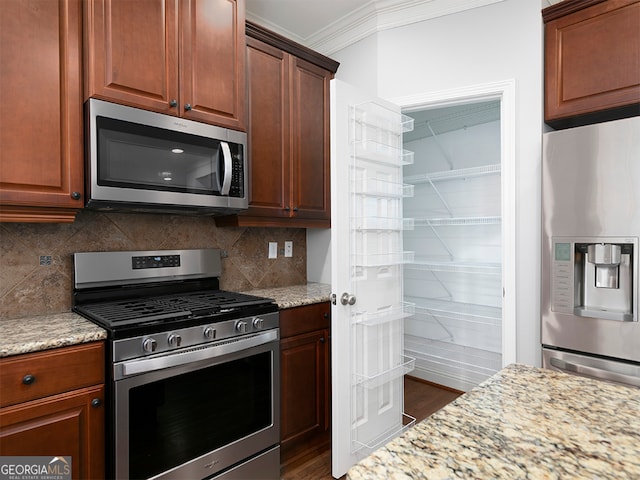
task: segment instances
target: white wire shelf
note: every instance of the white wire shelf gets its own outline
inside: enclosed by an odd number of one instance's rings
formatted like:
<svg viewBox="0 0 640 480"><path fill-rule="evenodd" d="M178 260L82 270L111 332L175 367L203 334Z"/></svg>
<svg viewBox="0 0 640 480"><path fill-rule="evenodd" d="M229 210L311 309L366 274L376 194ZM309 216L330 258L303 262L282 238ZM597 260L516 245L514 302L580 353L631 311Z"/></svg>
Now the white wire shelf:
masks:
<svg viewBox="0 0 640 480"><path fill-rule="evenodd" d="M366 139L353 142L353 156L358 159L367 160L382 164L396 166L401 166L413 164L414 160L414 152L375 141Z"/></svg>
<svg viewBox="0 0 640 480"><path fill-rule="evenodd" d="M372 312L356 312L352 319L352 323L357 325L374 326L401 320L415 314L415 304L408 302L404 302L398 306L392 306Z"/></svg>
<svg viewBox="0 0 640 480"><path fill-rule="evenodd" d="M405 268L413 270L440 272L444 272L479 275L501 276L502 272L502 267L501 263L487 263L452 261L436 261L418 257L414 257L414 261L410 264L407 264Z"/></svg>
<svg viewBox="0 0 640 480"><path fill-rule="evenodd" d="M403 412L402 415L402 425L387 431L369 441L360 441L356 439L352 441L353 453L358 453L358 455L362 457L367 456L380 447L388 443L388 442L402 434L414 426L417 419ZM357 430L356 426L353 430Z"/></svg>
<svg viewBox="0 0 640 480"><path fill-rule="evenodd" d="M428 173L412 175L404 177L404 181L411 184L420 184L446 180L463 179L499 173L501 172L501 164L492 164L475 167L460 169L456 169L444 171Z"/></svg>
<svg viewBox="0 0 640 480"><path fill-rule="evenodd" d="M391 182L390 181L376 178L363 178L356 186L355 191L356 195L381 197L402 198L406 198L413 197L414 191L414 185Z"/></svg>
<svg viewBox="0 0 640 480"><path fill-rule="evenodd" d="M414 252L395 252L380 254L357 254L353 255L353 262L355 267L379 267L397 265L413 262L414 258Z"/></svg>
<svg viewBox="0 0 640 480"><path fill-rule="evenodd" d="M374 217L369 216L365 217L356 217L351 219L353 228L355 230L386 231L406 231L414 229L414 219L410 218L384 217Z"/></svg>
<svg viewBox="0 0 640 480"><path fill-rule="evenodd" d="M413 220L416 227L452 226L464 226L487 225L497 225L501 224L501 216L479 216L475 217L426 218L417 218Z"/></svg>
<svg viewBox="0 0 640 480"><path fill-rule="evenodd" d="M368 102L353 107L352 112L352 119L357 123L371 128L383 130L393 134L397 134L412 131L414 127L414 119L397 111L392 110L382 105L375 102Z"/></svg>
<svg viewBox="0 0 640 480"><path fill-rule="evenodd" d="M402 355L400 359L401 363L394 367L379 373L369 376L370 375L355 373L354 376L354 385L361 386L368 389L372 389L377 388L405 375L414 369L415 365L415 358L404 355Z"/></svg>
<svg viewBox="0 0 640 480"><path fill-rule="evenodd" d="M499 324L502 320L502 308L478 304L464 303L443 300L414 297L406 297L405 299L410 302L415 304L415 315L434 315L440 318L449 318L457 320L463 320L476 323L495 325Z"/></svg>

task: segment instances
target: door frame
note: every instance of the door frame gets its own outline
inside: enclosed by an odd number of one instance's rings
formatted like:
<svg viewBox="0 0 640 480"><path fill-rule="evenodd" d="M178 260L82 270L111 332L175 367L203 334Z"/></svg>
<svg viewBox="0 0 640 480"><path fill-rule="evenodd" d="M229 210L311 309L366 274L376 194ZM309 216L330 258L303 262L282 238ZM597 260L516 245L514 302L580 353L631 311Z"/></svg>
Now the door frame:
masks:
<svg viewBox="0 0 640 480"><path fill-rule="evenodd" d="M516 138L516 83L513 78L502 81L392 98L388 100L400 106L403 113L412 111L486 101L500 100L501 170L502 262L502 367L516 362L517 355L516 346L516 216L516 183L517 175Z"/></svg>

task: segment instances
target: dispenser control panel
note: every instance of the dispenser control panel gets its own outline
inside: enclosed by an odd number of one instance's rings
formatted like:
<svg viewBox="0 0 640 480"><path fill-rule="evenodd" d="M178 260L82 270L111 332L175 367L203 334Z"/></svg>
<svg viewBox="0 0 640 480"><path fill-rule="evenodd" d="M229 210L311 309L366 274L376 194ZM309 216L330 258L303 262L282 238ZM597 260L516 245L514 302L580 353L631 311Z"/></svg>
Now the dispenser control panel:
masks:
<svg viewBox="0 0 640 480"><path fill-rule="evenodd" d="M572 242L560 239L553 239L552 266L551 272L552 276L551 283L551 305L552 311L568 313L573 313L574 305L574 250Z"/></svg>

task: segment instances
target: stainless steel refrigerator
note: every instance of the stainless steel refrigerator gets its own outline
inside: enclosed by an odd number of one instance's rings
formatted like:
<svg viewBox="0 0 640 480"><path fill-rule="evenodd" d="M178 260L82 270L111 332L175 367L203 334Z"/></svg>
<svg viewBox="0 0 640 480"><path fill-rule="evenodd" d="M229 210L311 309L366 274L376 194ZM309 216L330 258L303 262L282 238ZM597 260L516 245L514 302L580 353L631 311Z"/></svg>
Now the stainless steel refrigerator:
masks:
<svg viewBox="0 0 640 480"><path fill-rule="evenodd" d="M638 310L639 291L640 185L640 116L626 119L546 133L543 138L542 183L542 328L543 366L576 374L640 387L640 326Z"/></svg>

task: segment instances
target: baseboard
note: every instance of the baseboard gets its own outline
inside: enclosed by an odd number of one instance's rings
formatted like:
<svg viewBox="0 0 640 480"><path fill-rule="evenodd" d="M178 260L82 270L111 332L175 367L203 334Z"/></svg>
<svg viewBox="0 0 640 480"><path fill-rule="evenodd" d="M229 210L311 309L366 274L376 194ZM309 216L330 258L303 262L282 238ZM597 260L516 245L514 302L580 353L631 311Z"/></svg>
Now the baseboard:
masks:
<svg viewBox="0 0 640 480"><path fill-rule="evenodd" d="M445 387L457 392L467 392L476 386L476 384L466 379L433 371L417 365L411 372L411 376L418 379L426 381L440 387Z"/></svg>
<svg viewBox="0 0 640 480"><path fill-rule="evenodd" d="M460 394L466 393L464 391L445 385L441 384L411 375L405 375L405 377L417 382L437 388L448 391L453 393Z"/></svg>

